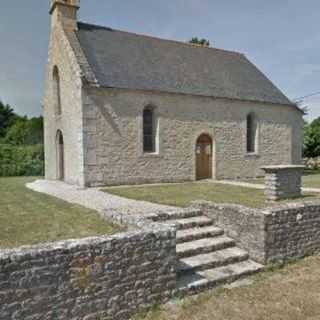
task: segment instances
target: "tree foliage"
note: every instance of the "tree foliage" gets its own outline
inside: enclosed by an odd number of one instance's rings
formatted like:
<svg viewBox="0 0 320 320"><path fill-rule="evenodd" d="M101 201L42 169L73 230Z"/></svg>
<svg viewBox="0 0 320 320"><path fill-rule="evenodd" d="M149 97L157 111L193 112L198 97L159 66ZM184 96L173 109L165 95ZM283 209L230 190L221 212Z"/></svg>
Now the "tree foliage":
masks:
<svg viewBox="0 0 320 320"><path fill-rule="evenodd" d="M201 39L197 37L193 37L189 42L189 43L200 46L205 47L209 47L210 45L210 44L209 40L203 38Z"/></svg>
<svg viewBox="0 0 320 320"><path fill-rule="evenodd" d="M3 138L5 135L7 130L19 117L19 116L15 114L12 108L8 105L4 105L0 99L0 138Z"/></svg>
<svg viewBox="0 0 320 320"><path fill-rule="evenodd" d="M320 155L320 117L310 123L310 124L306 123L304 127L304 147L303 154L304 152L304 157L310 158L319 157Z"/></svg>
<svg viewBox="0 0 320 320"><path fill-rule="evenodd" d="M16 114L13 109L8 105L4 105L0 100L0 176L40 175L43 175L44 171L44 159L43 136L43 118L41 117L32 118L22 117Z"/></svg>
<svg viewBox="0 0 320 320"><path fill-rule="evenodd" d="M15 121L13 125L9 128L4 139L5 144L20 145L26 145L43 144L43 121L42 117L28 119L25 117Z"/></svg>

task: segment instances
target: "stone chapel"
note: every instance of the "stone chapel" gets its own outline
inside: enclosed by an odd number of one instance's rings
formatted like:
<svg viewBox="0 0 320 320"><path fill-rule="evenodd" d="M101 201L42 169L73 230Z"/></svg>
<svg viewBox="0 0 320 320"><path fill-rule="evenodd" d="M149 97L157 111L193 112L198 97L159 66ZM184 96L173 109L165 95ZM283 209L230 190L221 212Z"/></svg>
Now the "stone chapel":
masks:
<svg viewBox="0 0 320 320"><path fill-rule="evenodd" d="M44 103L46 178L83 186L91 186L191 181L203 179L233 179L257 177L262 174L261 167L266 165L301 164L303 112L281 92L266 76L241 53L219 49L195 46L190 44L117 30L107 27L78 22L79 0L51 0L51 27Z"/></svg>

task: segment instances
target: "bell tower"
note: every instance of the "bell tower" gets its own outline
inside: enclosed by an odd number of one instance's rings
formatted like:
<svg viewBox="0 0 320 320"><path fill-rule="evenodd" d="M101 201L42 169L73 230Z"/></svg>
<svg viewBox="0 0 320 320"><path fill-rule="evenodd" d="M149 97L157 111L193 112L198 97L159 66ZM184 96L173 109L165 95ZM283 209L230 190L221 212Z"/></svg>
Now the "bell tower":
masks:
<svg viewBox="0 0 320 320"><path fill-rule="evenodd" d="M77 12L80 7L80 0L50 0L50 11L52 27L54 27L58 22L62 23L65 28L68 28L76 30L77 28Z"/></svg>

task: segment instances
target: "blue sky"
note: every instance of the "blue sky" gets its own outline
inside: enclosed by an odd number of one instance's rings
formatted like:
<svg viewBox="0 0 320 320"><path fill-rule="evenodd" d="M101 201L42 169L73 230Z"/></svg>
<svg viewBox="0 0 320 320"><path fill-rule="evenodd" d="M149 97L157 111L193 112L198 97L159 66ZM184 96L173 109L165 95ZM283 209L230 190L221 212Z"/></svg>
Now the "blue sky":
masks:
<svg viewBox="0 0 320 320"><path fill-rule="evenodd" d="M160 1L140 0L81 0L80 20L129 31L184 41L189 40L192 36L204 37L210 40L212 46L242 52L264 72L280 89L292 99L320 91L320 33L319 22L320 0L270 0L266 1L248 0L164 0ZM0 12L0 99L14 106L19 114L40 115L47 53L49 26L49 0L2 0ZM320 116L320 94L304 101L310 107L309 119Z"/></svg>

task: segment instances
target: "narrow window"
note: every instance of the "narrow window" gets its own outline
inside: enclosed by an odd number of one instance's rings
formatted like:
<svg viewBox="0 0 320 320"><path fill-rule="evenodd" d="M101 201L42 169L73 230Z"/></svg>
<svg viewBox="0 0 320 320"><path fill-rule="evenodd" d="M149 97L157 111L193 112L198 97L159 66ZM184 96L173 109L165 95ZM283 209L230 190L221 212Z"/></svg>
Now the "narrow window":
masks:
<svg viewBox="0 0 320 320"><path fill-rule="evenodd" d="M152 108L148 107L144 109L143 114L143 151L147 153L151 153L156 151L155 144L155 125L154 112Z"/></svg>
<svg viewBox="0 0 320 320"><path fill-rule="evenodd" d="M53 70L53 99L55 114L57 115L61 115L62 110L61 109L61 101L60 84L60 80L59 71L56 65Z"/></svg>
<svg viewBox="0 0 320 320"><path fill-rule="evenodd" d="M255 118L256 117L252 114L249 114L247 117L247 153L254 153L256 152L257 132L257 124Z"/></svg>

